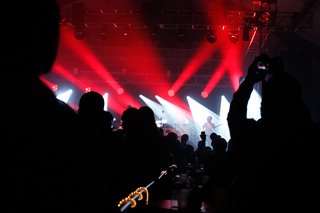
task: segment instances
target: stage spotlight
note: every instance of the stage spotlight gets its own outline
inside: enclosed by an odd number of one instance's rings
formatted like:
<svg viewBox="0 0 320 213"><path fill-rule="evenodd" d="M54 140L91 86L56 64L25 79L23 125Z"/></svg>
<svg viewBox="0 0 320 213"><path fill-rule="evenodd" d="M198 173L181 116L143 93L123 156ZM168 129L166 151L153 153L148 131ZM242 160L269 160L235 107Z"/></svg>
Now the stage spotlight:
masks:
<svg viewBox="0 0 320 213"><path fill-rule="evenodd" d="M203 98L207 98L208 96L208 92L204 91L201 93L201 95Z"/></svg>
<svg viewBox="0 0 320 213"><path fill-rule="evenodd" d="M245 41L249 41L250 37L249 32L249 28L245 28L243 29L242 40Z"/></svg>
<svg viewBox="0 0 320 213"><path fill-rule="evenodd" d="M77 31L79 30L75 31L74 35L77 40L81 40L84 39L85 35L83 31Z"/></svg>
<svg viewBox="0 0 320 213"><path fill-rule="evenodd" d="M207 41L211 43L215 43L217 40L217 36L216 32L212 31L209 31L207 35Z"/></svg>
<svg viewBox="0 0 320 213"><path fill-rule="evenodd" d="M230 31L229 34L229 42L233 43L234 44L238 43L239 41L239 32L237 31Z"/></svg>
<svg viewBox="0 0 320 213"><path fill-rule="evenodd" d="M117 92L120 96L121 95L124 93L124 89L122 88L118 88Z"/></svg>
<svg viewBox="0 0 320 213"><path fill-rule="evenodd" d="M101 40L105 40L109 37L109 33L106 31L102 30L99 35L99 36Z"/></svg>
<svg viewBox="0 0 320 213"><path fill-rule="evenodd" d="M56 85L54 85L51 87L52 91L57 91L58 90L58 86Z"/></svg>
<svg viewBox="0 0 320 213"><path fill-rule="evenodd" d="M186 29L178 29L177 32L177 40L180 42L184 42L186 39Z"/></svg>
<svg viewBox="0 0 320 213"><path fill-rule="evenodd" d="M91 87L86 87L85 89L85 93L91 92Z"/></svg>
<svg viewBox="0 0 320 213"><path fill-rule="evenodd" d="M175 93L173 90L169 90L168 92L168 96L171 97L172 97L176 94Z"/></svg>
<svg viewBox="0 0 320 213"><path fill-rule="evenodd" d="M71 95L72 91L71 89L69 90L68 91L57 96L56 98L66 103L67 103Z"/></svg>

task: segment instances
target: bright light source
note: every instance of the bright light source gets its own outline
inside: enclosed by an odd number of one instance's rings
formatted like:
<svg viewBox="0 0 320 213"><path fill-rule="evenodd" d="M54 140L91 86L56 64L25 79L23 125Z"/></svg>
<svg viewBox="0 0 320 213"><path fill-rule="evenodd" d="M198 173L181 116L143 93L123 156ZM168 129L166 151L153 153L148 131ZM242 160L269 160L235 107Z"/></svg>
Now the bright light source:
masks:
<svg viewBox="0 0 320 213"><path fill-rule="evenodd" d="M91 92L91 87L86 87L85 89L85 93Z"/></svg>
<svg viewBox="0 0 320 213"><path fill-rule="evenodd" d="M208 96L208 92L204 91L201 93L201 95L203 98L207 98Z"/></svg>
<svg viewBox="0 0 320 213"><path fill-rule="evenodd" d="M104 103L104 110L107 111L108 111L108 93L106 93L103 95Z"/></svg>
<svg viewBox="0 0 320 213"><path fill-rule="evenodd" d="M122 88L118 88L117 92L120 96L121 95L124 93L124 89Z"/></svg>
<svg viewBox="0 0 320 213"><path fill-rule="evenodd" d="M175 93L173 90L169 90L168 92L168 96L171 97L173 97Z"/></svg>
<svg viewBox="0 0 320 213"><path fill-rule="evenodd" d="M228 125L227 120L228 113L229 111L230 105L225 96L221 96L221 100L219 116L219 124L221 124L221 126L217 127L217 130L219 130L219 135L222 135L220 136L228 141L230 140L230 134Z"/></svg>
<svg viewBox="0 0 320 213"><path fill-rule="evenodd" d="M56 98L66 103L67 103L71 95L72 91L71 89L66 92L58 95Z"/></svg>
<svg viewBox="0 0 320 213"><path fill-rule="evenodd" d="M182 134L186 134L189 135L189 140L194 147L197 147L197 144L200 139L195 128L192 116L189 112L169 102L158 96L156 96L157 99L163 107L164 109L164 118L167 119L167 124L169 124L175 131L178 135Z"/></svg>
<svg viewBox="0 0 320 213"><path fill-rule="evenodd" d="M261 105L261 100L262 100L260 95L258 94L256 90L253 90L251 94L250 98L248 102L247 109L247 118L252 118L256 120L259 120L261 117L260 109Z"/></svg>
<svg viewBox="0 0 320 213"><path fill-rule="evenodd" d="M51 87L52 91L57 91L58 90L58 86L56 85L54 85Z"/></svg>

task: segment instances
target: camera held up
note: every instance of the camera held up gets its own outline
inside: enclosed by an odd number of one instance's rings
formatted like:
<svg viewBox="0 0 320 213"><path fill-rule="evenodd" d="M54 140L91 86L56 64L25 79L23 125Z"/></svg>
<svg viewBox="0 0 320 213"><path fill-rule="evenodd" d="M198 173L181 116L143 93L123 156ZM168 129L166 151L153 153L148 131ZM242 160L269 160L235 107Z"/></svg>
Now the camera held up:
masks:
<svg viewBox="0 0 320 213"><path fill-rule="evenodd" d="M255 72L258 78L262 80L264 80L267 74L272 75L284 72L284 69L283 62L282 58L277 56L272 58L271 58L266 54L262 54L256 58L256 65Z"/></svg>

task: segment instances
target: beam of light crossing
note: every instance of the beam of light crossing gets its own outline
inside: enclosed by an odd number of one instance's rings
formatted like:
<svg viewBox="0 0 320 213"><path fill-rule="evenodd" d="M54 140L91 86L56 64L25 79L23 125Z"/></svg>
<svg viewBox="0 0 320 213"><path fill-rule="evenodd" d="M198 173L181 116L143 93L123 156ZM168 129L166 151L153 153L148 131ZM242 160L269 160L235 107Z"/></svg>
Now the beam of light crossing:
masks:
<svg viewBox="0 0 320 213"><path fill-rule="evenodd" d="M247 109L247 118L252 118L256 120L259 120L261 117L260 106L261 108L261 101L262 101L261 97L255 89L254 89L251 94L250 98L248 102Z"/></svg>
<svg viewBox="0 0 320 213"><path fill-rule="evenodd" d="M208 83L202 92L202 97L207 97L225 74L226 72L226 68L224 63L223 63L221 64L220 64L211 77Z"/></svg>
<svg viewBox="0 0 320 213"><path fill-rule="evenodd" d="M108 93L106 93L103 95L104 103L104 110L107 111L108 111Z"/></svg>
<svg viewBox="0 0 320 213"><path fill-rule="evenodd" d="M95 55L87 45L81 40L76 40L72 31L73 30L71 30L66 29L61 32L61 41L71 48L72 51L86 64L107 83L116 91L121 87L115 80L104 66Z"/></svg>
<svg viewBox="0 0 320 213"><path fill-rule="evenodd" d="M196 101L189 96L187 96L188 103L191 111L195 126L197 133L200 135L202 129L203 123L204 125L207 121L207 117L210 116L212 117L212 123L216 124L215 125L215 126L219 125L219 116L215 113L210 110ZM207 140L206 142L206 146L210 146L211 143L212 142ZM216 128L215 132L219 129L217 128Z"/></svg>
<svg viewBox="0 0 320 213"><path fill-rule="evenodd" d="M223 124L221 126L217 128L217 131L222 138L226 139L226 141L229 141L230 139L230 133L227 121L228 111L229 113L230 104L225 97L226 96L221 96L221 100L219 116L219 124Z"/></svg>
<svg viewBox="0 0 320 213"><path fill-rule="evenodd" d="M85 92L85 88L88 88L88 86L81 81L72 74L66 69L64 67L57 63L55 63L52 68L53 71L69 81L73 84L75 85L84 92Z"/></svg>
<svg viewBox="0 0 320 213"><path fill-rule="evenodd" d="M85 44L83 40L77 40L75 39L72 31L67 29L66 29L62 31L61 36L61 40L68 46L69 46L74 53L89 67L107 83L113 90L117 92L122 91L121 96L123 97L119 98L119 100L124 108L129 105L131 105L136 107L140 107L139 103L134 100L130 95L126 94L123 93L123 89L112 76L107 69L96 56L90 48Z"/></svg>
<svg viewBox="0 0 320 213"><path fill-rule="evenodd" d="M60 94L56 96L56 98L66 103L67 103L72 93L72 90L71 89L66 92Z"/></svg>
<svg viewBox="0 0 320 213"><path fill-rule="evenodd" d="M142 95L139 95L139 96L147 105L147 106L151 108L155 115L157 120L164 120L166 119L164 115L164 107L158 103L157 103L146 97ZM167 117L169 117L168 115Z"/></svg>
<svg viewBox="0 0 320 213"><path fill-rule="evenodd" d="M197 52L190 62L187 65L182 72L179 77L170 89L170 94L172 94L168 96L173 96L184 84L187 80L191 78L198 70L212 55L214 51L214 46L210 43L206 41L204 41L202 45Z"/></svg>
<svg viewBox="0 0 320 213"><path fill-rule="evenodd" d="M162 98L156 95L157 99L164 108L164 117L167 121L167 123L173 127L178 135L179 137L183 134L187 134L189 136L189 140L190 144L194 146L194 148L197 148L197 144L200 139L199 135L195 127L194 122L194 121L190 112L185 110Z"/></svg>
<svg viewBox="0 0 320 213"><path fill-rule="evenodd" d="M49 81L42 77L39 77L40 80L49 88L54 91L57 91L58 87L57 85Z"/></svg>
<svg viewBox="0 0 320 213"><path fill-rule="evenodd" d="M192 120L192 117L189 112L175 105L156 95L157 96L155 96L162 106L164 107L165 113L168 113L171 119L174 123L176 125L178 125L190 123L190 120Z"/></svg>

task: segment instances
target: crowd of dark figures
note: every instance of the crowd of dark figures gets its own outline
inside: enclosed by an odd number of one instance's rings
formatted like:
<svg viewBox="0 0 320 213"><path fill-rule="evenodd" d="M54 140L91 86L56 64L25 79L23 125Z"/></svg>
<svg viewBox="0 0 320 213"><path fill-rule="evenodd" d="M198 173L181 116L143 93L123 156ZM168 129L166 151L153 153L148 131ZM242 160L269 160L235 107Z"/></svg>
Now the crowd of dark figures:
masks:
<svg viewBox="0 0 320 213"><path fill-rule="evenodd" d="M0 187L2 212L118 212L117 203L138 187L144 186L157 178L159 173L173 164L177 165L175 172L167 175L150 189L150 199L172 199L174 185L173 181L181 174L189 174L191 187L199 182L201 176L208 176L200 196L203 201L212 203L214 212L288 212L292 211L311 212L318 208L319 190L318 170L319 166L319 129L312 120L310 114L302 100L300 84L295 78L284 72L280 66L269 68L275 71L274 75L264 82L261 107L262 117L259 121L245 118L247 103L255 83L265 79L265 74L257 73L257 58L250 67L246 78L232 98L228 119L232 143L214 134L210 135L212 147L205 147L205 137L199 138L198 146L194 147L188 143L188 135L183 135L180 140L175 133L161 134L155 123L153 111L149 107L129 108L122 113L122 129L113 132L112 125L113 115L103 110L103 98L97 92L90 92L83 95L79 102L79 109L76 113L64 103L56 99L53 93L39 80L39 76L50 71L56 56L59 37L59 9L54 0L41 1L35 0L22 2L8 1L3 4L3 8L15 8L15 20L19 20L19 27L6 20L1 24L4 30L2 37L4 42L1 53L1 95L0 118L1 126L0 159L1 178ZM2 21L7 19L7 13L1 13ZM22 38L20 32L26 32Z"/></svg>

